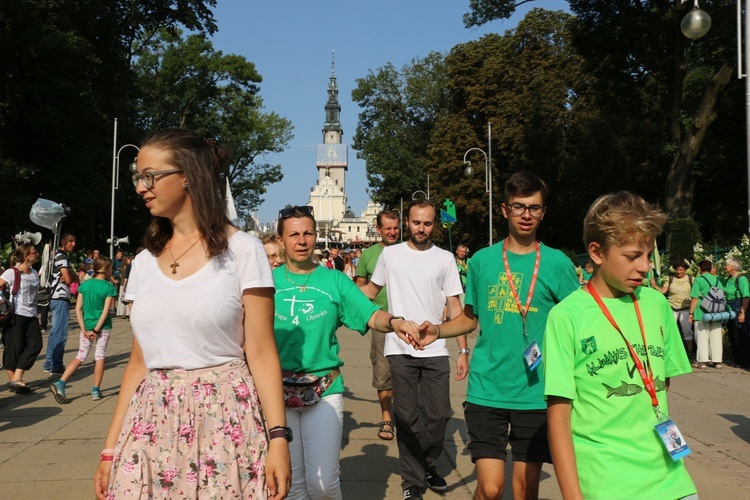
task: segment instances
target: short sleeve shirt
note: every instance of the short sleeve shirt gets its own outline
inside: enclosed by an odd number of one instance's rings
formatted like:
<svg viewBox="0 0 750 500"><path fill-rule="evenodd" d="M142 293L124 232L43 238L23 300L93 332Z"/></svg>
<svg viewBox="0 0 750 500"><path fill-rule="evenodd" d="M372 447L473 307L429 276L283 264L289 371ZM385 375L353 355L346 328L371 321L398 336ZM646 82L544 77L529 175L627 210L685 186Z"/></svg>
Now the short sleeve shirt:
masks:
<svg viewBox="0 0 750 500"><path fill-rule="evenodd" d="M290 272L285 264L272 271L276 288L274 332L282 370L300 373L308 373L321 376L345 364L339 356L340 347L336 334L337 329L343 325L364 335L367 329L367 322L380 309L368 299L350 278L339 272L332 272L318 266L310 274L298 274ZM343 392L343 377L339 376L331 387L326 391L327 395Z"/></svg>
<svg viewBox="0 0 750 500"><path fill-rule="evenodd" d="M357 268L357 276L370 280L375 269L378 259L382 253L384 246L379 243L374 245L373 245L363 251ZM373 301L377 305L384 311L388 310L386 287L384 285Z"/></svg>
<svg viewBox="0 0 750 500"><path fill-rule="evenodd" d="M694 298L698 299L698 304L693 311L693 317L696 322L701 321L704 313L702 308L700 306L700 302L706 295L709 291L711 287L718 287L725 291L726 295L726 291L719 278L709 273L702 273L699 277L694 279L690 294L691 299Z"/></svg>
<svg viewBox="0 0 750 500"><path fill-rule="evenodd" d="M608 321L591 295L580 289L552 309L547 322L543 365L546 385L545 395L571 399L571 428L580 484L585 499L638 498L681 498L695 493L696 489L681 460L673 461L664 448L654 428L658 422L648 393L621 336ZM643 342L631 296L602 299L644 365L647 358L653 371L655 387L661 411L669 415L666 378L690 372L691 368L672 311L662 293L646 287L639 287L635 293L642 313L647 345Z"/></svg>
<svg viewBox="0 0 750 500"><path fill-rule="evenodd" d="M228 250L212 259L197 272L176 282L163 274L154 255L144 250L135 258L124 299L133 301L131 320L133 332L142 349L147 369L180 369L189 370L215 366L236 360L244 360L244 317L254 313L244 309L242 299L243 290L258 288L274 288L271 270L262 243L255 236L239 231L230 237Z"/></svg>
<svg viewBox="0 0 750 500"><path fill-rule="evenodd" d="M528 369L523 353L532 342L536 342L545 358L544 333L547 317L552 307L580 287L573 263L564 253L540 243L540 267L535 290L527 317L527 341L523 335L523 321L511 292L502 255L503 241L475 253L469 268L465 300L479 319L480 332L473 353L467 391L467 402L497 408L523 410L545 409L543 375L539 368L532 371ZM521 302L525 307L537 253L517 254L508 251L509 265Z"/></svg>
<svg viewBox="0 0 750 500"><path fill-rule="evenodd" d="M71 269L71 265L65 253L59 250L57 250L54 255L53 265L52 280L53 289L50 298L55 299L70 300L71 295L70 290L68 285L62 281L62 269Z"/></svg>
<svg viewBox="0 0 750 500"><path fill-rule="evenodd" d="M77 290L79 294L77 300L83 300L83 313L84 325L87 330L92 330L96 327L103 312L105 303L108 297L117 297L117 291L114 285L110 281L98 279L91 279L82 283ZM112 325L111 317L108 315L101 329L111 329Z"/></svg>
<svg viewBox="0 0 750 500"><path fill-rule="evenodd" d="M32 269L30 273L20 273L21 281L18 291L15 297L11 297L15 314L26 317L36 317L37 311L37 298L39 286L39 278L36 270ZM13 268L8 268L0 277L8 284L6 285L9 295L12 290L13 283L15 282L15 274Z"/></svg>

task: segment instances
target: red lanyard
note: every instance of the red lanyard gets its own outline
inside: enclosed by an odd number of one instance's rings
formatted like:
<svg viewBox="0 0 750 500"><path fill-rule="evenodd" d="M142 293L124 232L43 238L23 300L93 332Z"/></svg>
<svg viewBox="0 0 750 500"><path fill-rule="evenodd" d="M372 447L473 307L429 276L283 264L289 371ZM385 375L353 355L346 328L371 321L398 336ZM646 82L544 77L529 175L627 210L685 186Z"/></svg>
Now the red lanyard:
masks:
<svg viewBox="0 0 750 500"><path fill-rule="evenodd" d="M522 316L524 341L528 344L527 333L526 318L529 311L537 280L539 271L541 253L540 250L540 243L536 240L536 258L528 294L525 307L522 307L518 292L515 285L507 256L508 238L504 240L502 256L510 289L521 317Z"/></svg>
<svg viewBox="0 0 750 500"><path fill-rule="evenodd" d="M648 355L648 346L640 308L636 297L633 293L629 293L635 309L643 342L648 372L648 374L636 352L619 327L611 314L602 300L599 294L589 280L587 284L587 288L589 292L596 301L603 313L610 323L620 334L626 345L643 382L646 390L650 396L655 411L659 418L659 403L656 394L653 375Z"/></svg>

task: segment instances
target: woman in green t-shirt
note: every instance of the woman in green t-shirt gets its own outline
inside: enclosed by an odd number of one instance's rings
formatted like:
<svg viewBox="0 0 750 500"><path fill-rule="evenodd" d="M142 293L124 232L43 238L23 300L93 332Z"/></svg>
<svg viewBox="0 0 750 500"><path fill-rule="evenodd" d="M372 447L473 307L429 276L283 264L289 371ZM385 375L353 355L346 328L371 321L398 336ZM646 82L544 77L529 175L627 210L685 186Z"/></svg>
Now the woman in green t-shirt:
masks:
<svg viewBox="0 0 750 500"><path fill-rule="evenodd" d="M290 450L292 465L292 484L288 496L293 497L342 499L339 478L339 461L343 423L343 402L344 382L339 370L343 363L339 356L340 347L336 335L337 329L343 325L364 335L368 328L383 332L395 331L406 343L419 336L416 323L392 316L369 301L350 278L340 271L319 266L313 260L316 238L316 225L311 206L294 206L281 210L277 228L286 263L274 270L275 294L275 336L285 382L286 418L293 435Z"/></svg>

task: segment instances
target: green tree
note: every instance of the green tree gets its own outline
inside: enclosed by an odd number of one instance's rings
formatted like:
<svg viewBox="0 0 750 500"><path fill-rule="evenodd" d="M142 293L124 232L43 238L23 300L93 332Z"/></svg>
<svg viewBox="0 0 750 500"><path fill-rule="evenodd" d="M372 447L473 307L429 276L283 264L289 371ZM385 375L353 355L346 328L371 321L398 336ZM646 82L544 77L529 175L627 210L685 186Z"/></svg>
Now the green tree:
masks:
<svg viewBox="0 0 750 500"><path fill-rule="evenodd" d="M588 90L592 82L582 70L583 60L570 43L570 28L573 18L567 13L533 9L516 27L503 36L488 35L479 40L454 47L446 59L451 107L438 121L429 148L428 169L434 179L432 192L439 198L449 197L455 201L459 211L459 222L454 228L455 239L476 247L485 245L488 239L488 205L481 154L471 152L469 157L478 175L471 179L464 179L462 160L466 151L477 146L487 152L487 122L492 123L492 149L494 242L504 236L505 227L500 208L505 180L516 171L529 170L543 177L553 188L547 201L549 209L541 236L559 246L580 247L580 219L574 218L590 200L585 197L581 170L590 165L593 158L576 147L576 138L594 122L607 122L598 112ZM601 165L601 173L609 176L610 164Z"/></svg>
<svg viewBox="0 0 750 500"><path fill-rule="evenodd" d="M229 150L231 163L224 175L229 179L239 212L247 214L260 204L268 184L281 181L281 166L261 161L264 154L283 151L292 136L292 127L289 121L275 113L265 113L258 92L261 79L253 64L241 56L215 51L211 42L203 35L183 36L179 29L158 33L143 49L135 64L142 96L139 125L145 130L155 130L167 127L185 127L214 138Z"/></svg>
<svg viewBox="0 0 750 500"><path fill-rule="evenodd" d="M602 107L632 123L643 123L644 129L624 130L634 144L645 142L642 154L632 156L629 167L635 171L655 170L651 176L664 187L662 197L670 218L684 218L693 216L697 180L701 192L705 174L717 169L726 172L725 164L701 154L704 144L708 149L711 142L724 140L721 136L710 137L708 133L722 115L722 102L727 91L738 97L738 85L732 81L734 52L730 48L734 35L734 3L724 0L705 0L701 6L713 16L712 32L702 40L690 41L680 33L679 24L692 5L671 0L616 0L605 2L594 0L570 0L571 11L577 16L575 44L588 63L587 69L597 78L598 99ZM467 27L478 26L495 19L507 18L521 2L509 0L471 0L470 11L463 19ZM740 212L742 205L726 206L728 213ZM719 157L728 158L726 150ZM716 213L715 199L711 211Z"/></svg>
<svg viewBox="0 0 750 500"><path fill-rule="evenodd" d="M2 0L0 5L0 63L3 69L0 79L0 174L6 187L0 212L0 225L5 236L31 227L27 213L35 199L40 196L71 206L73 211L64 224L65 229L76 232L82 245L101 245L109 230L109 194L111 183L112 119L119 116L121 123L133 123L135 115L137 91L129 63L145 28L184 26L196 32L214 32L215 26L210 8L215 6L215 0L137 0L129 3L116 0ZM122 126L121 138L131 143L140 133Z"/></svg>
<svg viewBox="0 0 750 500"><path fill-rule="evenodd" d="M367 175L373 200L392 206L397 206L401 198L410 199L413 192L419 189L426 191L427 179L424 163L432 131L437 119L448 103L443 54L434 52L421 59L415 59L399 71L390 64L369 73L365 78L357 79L357 86L352 92L352 98L362 108L353 141L353 147L357 152L357 157L365 160Z"/></svg>

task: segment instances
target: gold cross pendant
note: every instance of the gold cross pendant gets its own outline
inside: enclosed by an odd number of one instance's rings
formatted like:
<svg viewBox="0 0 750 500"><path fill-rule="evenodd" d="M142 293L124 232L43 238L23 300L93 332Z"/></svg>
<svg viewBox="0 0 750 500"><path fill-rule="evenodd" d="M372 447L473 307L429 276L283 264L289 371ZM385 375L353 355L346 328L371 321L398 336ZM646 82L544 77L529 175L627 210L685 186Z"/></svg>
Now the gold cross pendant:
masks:
<svg viewBox="0 0 750 500"><path fill-rule="evenodd" d="M175 262L169 265L172 269L172 274L176 274L177 270L176 268L179 266L179 263Z"/></svg>

